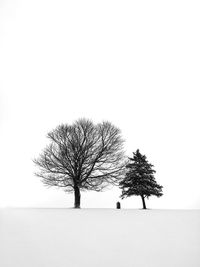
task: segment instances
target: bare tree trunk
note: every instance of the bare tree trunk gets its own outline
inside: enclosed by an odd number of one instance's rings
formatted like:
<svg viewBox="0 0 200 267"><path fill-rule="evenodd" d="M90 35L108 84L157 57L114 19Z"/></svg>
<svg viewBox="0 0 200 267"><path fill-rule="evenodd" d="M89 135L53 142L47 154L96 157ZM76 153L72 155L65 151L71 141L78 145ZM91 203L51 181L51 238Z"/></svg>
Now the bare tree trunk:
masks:
<svg viewBox="0 0 200 267"><path fill-rule="evenodd" d="M143 205L143 209L146 209L145 198L142 194L141 196Z"/></svg>
<svg viewBox="0 0 200 267"><path fill-rule="evenodd" d="M80 190L78 186L75 186L74 189L74 198L75 196L74 203L74 208L80 208L80 201L81 195L80 194Z"/></svg>

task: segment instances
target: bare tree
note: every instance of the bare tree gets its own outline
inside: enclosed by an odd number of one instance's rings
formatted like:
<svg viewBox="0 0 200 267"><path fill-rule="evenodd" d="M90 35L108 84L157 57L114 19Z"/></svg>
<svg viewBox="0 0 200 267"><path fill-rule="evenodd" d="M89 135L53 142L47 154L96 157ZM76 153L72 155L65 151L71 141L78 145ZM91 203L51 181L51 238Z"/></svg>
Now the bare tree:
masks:
<svg viewBox="0 0 200 267"><path fill-rule="evenodd" d="M89 190L101 191L110 184L118 184L124 170L124 161L123 142L120 130L114 126L109 122L103 122L95 125L92 121L84 119L79 119L73 125L64 124L59 126L46 136L50 139L50 143L34 162L39 167L39 171L35 174L43 179L41 180L45 185L50 186L62 187L67 192L74 192L75 201L73 206L76 208L80 208L80 191Z"/></svg>

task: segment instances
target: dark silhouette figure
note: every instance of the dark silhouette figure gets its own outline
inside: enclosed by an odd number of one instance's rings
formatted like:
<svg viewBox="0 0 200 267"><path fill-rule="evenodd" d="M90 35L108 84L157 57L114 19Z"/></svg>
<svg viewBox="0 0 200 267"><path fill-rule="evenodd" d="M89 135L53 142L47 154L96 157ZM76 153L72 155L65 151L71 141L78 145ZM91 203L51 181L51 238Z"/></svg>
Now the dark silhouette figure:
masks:
<svg viewBox="0 0 200 267"><path fill-rule="evenodd" d="M80 119L71 125L65 124L59 126L47 135L51 142L34 162L39 167L39 171L35 174L43 179L41 180L45 185L50 186L61 187L67 192L74 192L74 208L80 208L81 196L80 191L91 190L100 191L110 184L117 184L122 177L122 173L124 169L124 161L123 142L120 130L114 126L109 122L103 122L96 125L90 120Z"/></svg>
<svg viewBox="0 0 200 267"><path fill-rule="evenodd" d="M120 181L119 185L122 190L122 193L121 198L130 197L128 196L136 195L141 196L143 207L143 209L146 209L145 197L146 198L153 195L159 197L163 195L162 190L163 187L156 182L154 176L155 170L153 169L153 165L148 162L145 155L142 155L138 149L134 154L133 152L133 158L129 158L129 162L126 166L127 171L123 180Z"/></svg>
<svg viewBox="0 0 200 267"><path fill-rule="evenodd" d="M116 204L116 209L121 209L121 204L122 203L118 202Z"/></svg>

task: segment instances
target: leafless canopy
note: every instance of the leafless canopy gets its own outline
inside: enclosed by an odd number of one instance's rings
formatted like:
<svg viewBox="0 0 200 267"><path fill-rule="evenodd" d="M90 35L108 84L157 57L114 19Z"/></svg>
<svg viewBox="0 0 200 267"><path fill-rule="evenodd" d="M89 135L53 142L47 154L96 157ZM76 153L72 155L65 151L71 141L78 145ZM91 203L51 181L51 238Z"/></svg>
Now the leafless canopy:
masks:
<svg viewBox="0 0 200 267"><path fill-rule="evenodd" d="M36 175L42 178L43 183L48 186L52 186L63 187L65 191L70 192L75 191L75 189L84 190L91 190L100 191L109 184L115 184L121 177L123 170L124 164L123 141L121 137L120 130L114 126L109 122L103 122L95 125L89 120L81 119L70 125L64 124L59 126L47 135L50 140L50 143L39 157L40 158L34 160L35 164L40 167Z"/></svg>

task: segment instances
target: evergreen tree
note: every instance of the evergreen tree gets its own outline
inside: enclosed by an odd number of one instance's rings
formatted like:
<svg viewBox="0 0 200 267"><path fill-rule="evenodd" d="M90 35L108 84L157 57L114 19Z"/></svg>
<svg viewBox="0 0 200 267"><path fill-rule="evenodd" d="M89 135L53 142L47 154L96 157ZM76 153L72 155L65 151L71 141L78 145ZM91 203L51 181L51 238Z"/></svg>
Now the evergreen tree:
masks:
<svg viewBox="0 0 200 267"><path fill-rule="evenodd" d="M154 166L148 162L145 155L142 155L138 149L134 154L133 152L133 158L129 158L130 162L126 165L126 169L127 169L124 179L121 180L119 184L120 189L122 189L122 193L121 197L122 199L126 197L133 196L131 195L141 196L143 205L143 209L146 209L145 198L147 198L150 196L154 195L158 197L162 196L163 195L162 190L162 186L157 184L154 177L154 173L156 172L153 168Z"/></svg>

